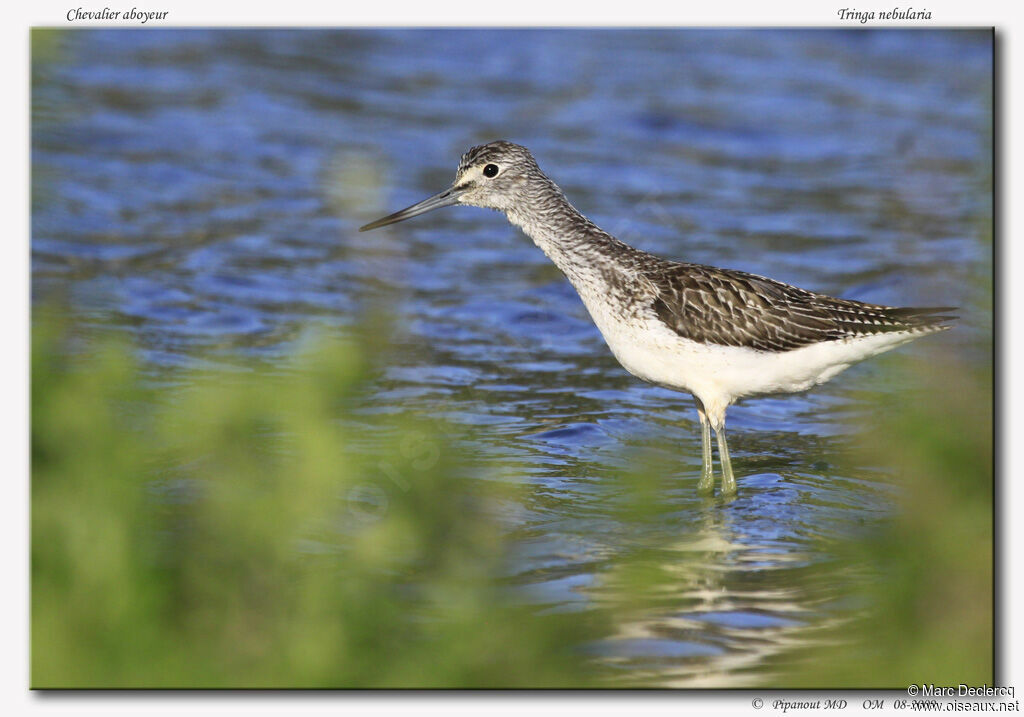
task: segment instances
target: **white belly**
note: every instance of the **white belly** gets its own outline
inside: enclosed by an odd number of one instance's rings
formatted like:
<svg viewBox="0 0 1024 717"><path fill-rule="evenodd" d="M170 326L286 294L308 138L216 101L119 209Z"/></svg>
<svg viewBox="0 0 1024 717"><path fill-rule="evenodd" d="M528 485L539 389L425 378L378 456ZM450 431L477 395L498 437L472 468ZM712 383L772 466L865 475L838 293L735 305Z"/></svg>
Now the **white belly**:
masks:
<svg viewBox="0 0 1024 717"><path fill-rule="evenodd" d="M681 337L661 322L654 314L625 321L618 315L607 311L601 302L592 303L585 300L592 317L618 361L631 373L644 380L672 389L690 392L702 400L710 416L724 415L725 408L736 400L747 396L804 391L831 378L854 363L897 346L918 337L921 333L895 332L810 345L784 352L771 352L739 347L703 344Z"/></svg>

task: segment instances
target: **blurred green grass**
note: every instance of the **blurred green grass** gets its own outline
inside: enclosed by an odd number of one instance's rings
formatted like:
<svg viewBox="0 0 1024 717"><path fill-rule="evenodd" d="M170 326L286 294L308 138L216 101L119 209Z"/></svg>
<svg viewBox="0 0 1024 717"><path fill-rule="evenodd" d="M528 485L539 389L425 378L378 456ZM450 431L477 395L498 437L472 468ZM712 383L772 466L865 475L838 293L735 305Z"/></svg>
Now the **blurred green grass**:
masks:
<svg viewBox="0 0 1024 717"><path fill-rule="evenodd" d="M481 472L450 445L454 432L436 421L361 417L359 421L341 421L367 380L367 362L360 343L336 342L309 347L288 371L253 371L243 366L190 372L173 393L147 388L129 346L117 339L79 336L51 317L36 317L33 330L32 439L32 687L497 687L590 685L595 674L575 650L592 624L578 616L536 614L508 603L497 579L506 558L498 515L516 491L502 482L466 479ZM354 445L375 440L376 451L357 451Z"/></svg>
<svg viewBox="0 0 1024 717"><path fill-rule="evenodd" d="M878 396L878 410L862 438L857 460L885 467L894 488L894 518L869 527L855 541L821 544L822 553L830 556L835 583L843 586L843 599L853 606L852 617L823 627L810 637L811 646L794 649L772 667L773 685L792 687L905 689L909 684L976 685L994 683L994 542L993 384L990 366L970 364L949 355L923 370L902 357L891 361L896 375L916 371L923 391L916 395L896 393Z"/></svg>

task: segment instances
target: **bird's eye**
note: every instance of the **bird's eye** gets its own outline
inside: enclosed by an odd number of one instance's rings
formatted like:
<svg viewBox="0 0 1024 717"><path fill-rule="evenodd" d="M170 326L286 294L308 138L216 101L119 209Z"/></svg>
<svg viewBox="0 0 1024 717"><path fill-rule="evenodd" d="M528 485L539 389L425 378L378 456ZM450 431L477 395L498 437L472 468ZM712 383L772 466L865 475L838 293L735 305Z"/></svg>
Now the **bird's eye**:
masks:
<svg viewBox="0 0 1024 717"><path fill-rule="evenodd" d="M487 164L483 169L483 174L485 177L492 178L497 175L499 171L499 167L495 164Z"/></svg>

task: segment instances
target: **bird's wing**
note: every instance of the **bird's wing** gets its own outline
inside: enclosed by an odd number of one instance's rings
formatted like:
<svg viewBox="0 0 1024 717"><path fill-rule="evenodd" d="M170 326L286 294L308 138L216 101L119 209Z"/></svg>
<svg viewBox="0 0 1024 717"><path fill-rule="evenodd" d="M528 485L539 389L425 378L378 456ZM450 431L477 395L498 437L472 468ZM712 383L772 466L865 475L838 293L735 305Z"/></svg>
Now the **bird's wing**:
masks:
<svg viewBox="0 0 1024 717"><path fill-rule="evenodd" d="M817 342L845 339L892 331L934 331L943 328L942 324L956 317L941 315L953 310L948 308L899 308L868 304L816 294L778 281L743 272L699 265L674 263L644 274L657 291L652 307L659 318L680 336L699 342L777 352L786 351Z"/></svg>

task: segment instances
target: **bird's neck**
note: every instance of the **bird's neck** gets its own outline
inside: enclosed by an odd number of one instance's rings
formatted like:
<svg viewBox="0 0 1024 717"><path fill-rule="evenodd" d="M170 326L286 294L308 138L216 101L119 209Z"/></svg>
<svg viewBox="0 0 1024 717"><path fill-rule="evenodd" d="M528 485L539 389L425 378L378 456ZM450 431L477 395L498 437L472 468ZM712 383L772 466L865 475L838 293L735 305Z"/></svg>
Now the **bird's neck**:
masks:
<svg viewBox="0 0 1024 717"><path fill-rule="evenodd" d="M571 205L559 188L552 183L541 199L508 209L506 215L511 223L521 228L534 242L579 289L578 281L592 273L608 262L621 262L628 259L636 250L603 231Z"/></svg>

